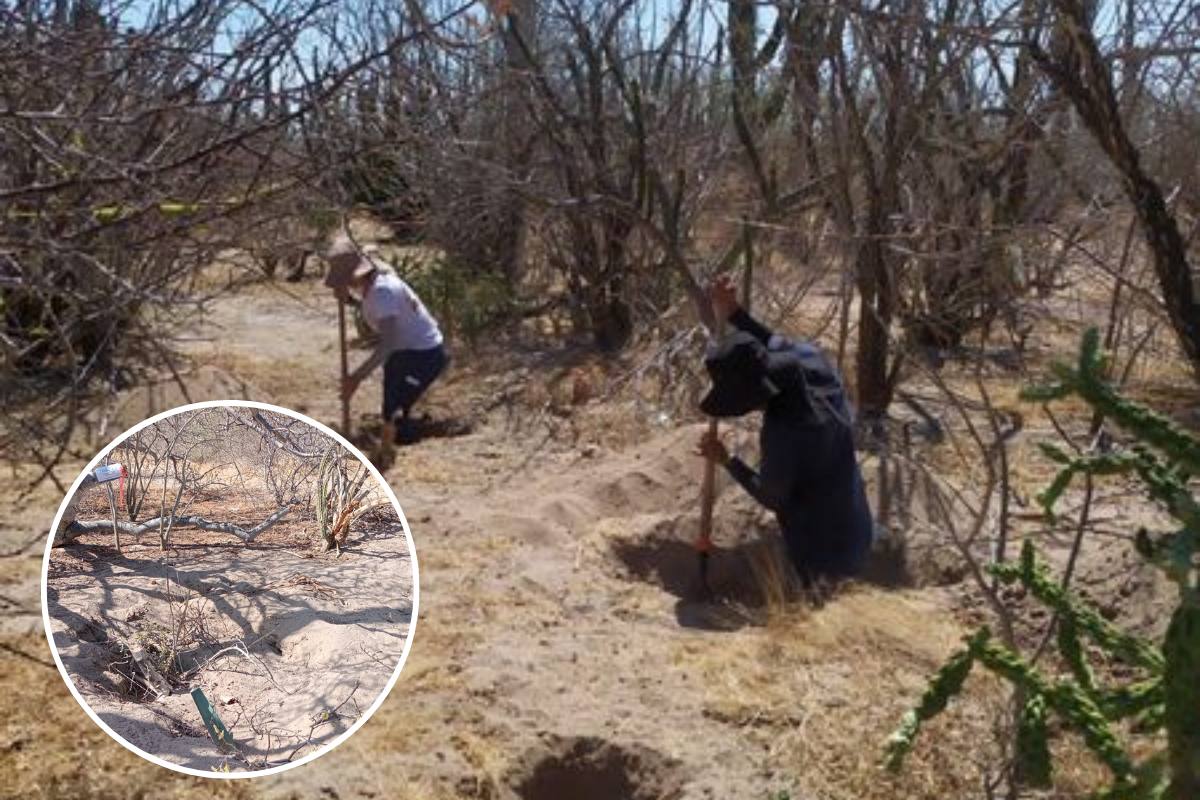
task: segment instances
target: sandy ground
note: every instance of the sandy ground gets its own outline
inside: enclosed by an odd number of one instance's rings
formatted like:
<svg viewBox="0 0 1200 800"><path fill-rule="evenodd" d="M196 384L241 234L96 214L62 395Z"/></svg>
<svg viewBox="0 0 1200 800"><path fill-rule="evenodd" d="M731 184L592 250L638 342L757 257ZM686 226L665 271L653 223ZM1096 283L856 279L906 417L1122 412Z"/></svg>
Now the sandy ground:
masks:
<svg viewBox="0 0 1200 800"><path fill-rule="evenodd" d="M700 427L667 434L629 452L604 456L543 452L527 473L490 472L485 458L452 466L464 482L484 481L483 504L455 504L442 515L444 484L420 478L422 456L430 457L430 473L441 459L427 449L400 466L407 504L417 520L431 563L424 588L435 618L456 621L445 641L454 667L431 665L431 673L413 676L420 690L404 703L417 705L434 743L439 737L436 714L452 713L454 737L427 753L409 744L391 758L398 764L413 759L465 796L563 797L596 779L608 787L592 797L677 796L655 787L676 786L682 798L759 797L791 786L793 768L778 758L769 730L797 725L797 707L741 695L736 683L754 683L754 671L742 676L720 664L729 648L755 648L766 643L764 602L746 584L747 541L756 538L758 518L734 492L726 492L718 509L723 546L714 554L714 581L739 601L717 605L694 602L696 557L689 543L697 522L698 461L688 453ZM847 702L853 684L818 658L812 667L813 693L831 707ZM600 770L569 752L582 741L615 751L622 767ZM808 620L812 631L828 637L848 612L840 600ZM892 612L902 617L936 614L936 601L897 597ZM555 791L540 788L534 777L556 766L570 775ZM926 658L953 639L953 626L934 626ZM347 777L350 787L370 792L372 776ZM647 790L618 790L617 773ZM465 692L474 702L447 703L447 692ZM286 775L279 778L281 796L294 785ZM876 632L866 623L864 646ZM389 750L385 736L374 746Z"/></svg>
<svg viewBox="0 0 1200 800"><path fill-rule="evenodd" d="M36 701L59 709L57 727L74 726L105 771L86 785L136 787L148 797L236 796L280 800L309 797L519 800L693 798L943 798L947 787L979 787L994 746L995 685L972 678L969 693L929 729L903 773L893 777L878 766L884 740L964 633L954 587L895 588L865 582L815 608L783 605L772 560L773 524L726 481L720 483L714 573L726 601L700 604L693 599L700 462L690 453L701 428L695 425L643 426L636 438L621 437L620 419L593 415L587 426L558 409L524 417L510 413L503 399L513 388L547 381L547 374L489 373L461 354L428 401L431 411L469 421L473 432L454 438L433 438L405 451L385 476L401 502L421 559L421 621L409 659L394 690L360 732L310 765L232 785L184 778L126 757L75 709L62 686L16 700L18 713ZM210 324L230 338L219 350L202 340L193 347L208 365L197 380L194 400L239 387L254 399L282 403L329 423L337 420L335 307L317 287L299 287L287 314L277 312L281 299L263 290L222 303ZM82 786L84 772L77 764L23 754L56 753L53 728L13 731L0 751L0 769L11 770L28 797ZM1082 797L1101 774L1092 762L1075 758L1052 797ZM356 418L373 414L379 388L369 382L354 400ZM300 570L327 584L333 576L283 559L270 565L276 576ZM261 346L260 311L273 326L272 345ZM321 603L285 592L278 602ZM303 350L281 348L287 338L305 343ZM144 395L125 404L130 409L150 404Z"/></svg>
<svg viewBox="0 0 1200 800"><path fill-rule="evenodd" d="M166 762L200 770L252 771L303 758L341 735L371 707L392 677L409 634L413 597L413 570L404 530L393 510L387 510L361 522L341 553L319 553L309 533L314 523L295 512L248 544L221 534L186 529L173 532L171 552L163 554L151 533L115 552L110 534L88 534L69 546L51 550L47 589L52 635L64 666L90 709L127 743ZM241 756L227 755L209 739L189 691L201 687L233 736ZM134 685L130 648L142 648L172 684L172 694L156 700L140 681ZM233 502L211 501L192 505L191 512L214 520L239 512L250 519L270 513ZM79 518L98 516L85 500ZM179 652L178 662L168 658L172 648Z"/></svg>

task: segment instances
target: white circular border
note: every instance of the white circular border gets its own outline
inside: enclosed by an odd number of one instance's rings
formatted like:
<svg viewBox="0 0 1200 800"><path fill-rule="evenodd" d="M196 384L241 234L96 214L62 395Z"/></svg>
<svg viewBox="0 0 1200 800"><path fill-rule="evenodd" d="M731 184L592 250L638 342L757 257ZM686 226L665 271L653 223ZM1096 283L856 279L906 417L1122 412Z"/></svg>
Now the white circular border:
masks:
<svg viewBox="0 0 1200 800"><path fill-rule="evenodd" d="M352 444L330 427L297 412L275 405L243 400L225 400L201 402L178 407L161 413L138 424L118 436L89 463L74 481L58 510L51 527L43 561L41 596L45 631L54 660L63 678L75 699L98 726L128 750L160 766L179 772L200 777L224 779L246 779L279 773L305 764L329 752L344 742L370 718L388 695L398 679L410 651L417 624L419 601L419 573L417 555L410 529L400 505L390 486L376 467ZM137 748L113 731L82 698L62 663L50 629L50 618L48 610L48 570L54 537L67 504L86 475L121 441L145 427L167 417L172 417L188 410L230 406L275 411L305 422L333 437L364 463L389 497L398 515L407 540L413 568L413 598L408 633L398 665L385 688L373 704L354 725L337 739L313 753L295 762L253 772L233 773L207 772L170 763Z"/></svg>

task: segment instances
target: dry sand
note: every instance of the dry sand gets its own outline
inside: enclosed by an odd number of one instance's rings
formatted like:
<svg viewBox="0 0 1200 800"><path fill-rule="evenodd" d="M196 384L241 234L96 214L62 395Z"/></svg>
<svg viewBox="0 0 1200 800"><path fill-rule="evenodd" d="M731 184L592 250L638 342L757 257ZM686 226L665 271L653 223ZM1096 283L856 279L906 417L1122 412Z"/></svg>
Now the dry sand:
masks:
<svg viewBox="0 0 1200 800"><path fill-rule="evenodd" d="M373 522L363 521L342 552L319 553L306 529L313 524L287 518L247 545L230 536L182 529L173 533L171 552L163 553L150 533L116 553L109 534L88 534L70 546L51 550L47 591L51 630L63 664L87 705L116 733L139 750L190 769L247 771L299 760L340 736L370 708L392 678L409 633L413 595L413 571L403 526L390 508ZM171 695L155 701L141 685L131 686L130 647L143 647L151 659L181 673ZM225 755L208 737L189 691L200 687L231 732L242 757ZM212 501L194 506L190 511L215 520L238 510L252 518L256 512L234 503ZM183 639L177 664L162 656ZM241 644L247 652L226 650Z"/></svg>
<svg viewBox="0 0 1200 800"><path fill-rule="evenodd" d="M552 413L525 419L494 403L515 382L512 373L489 377L461 359L430 397L429 408L470 419L475 431L459 438L432 439L405 450L386 476L401 502L421 556L421 625L401 678L376 715L348 742L309 765L228 788L129 762L111 742L91 736L88 747L124 790L135 787L150 797L206 797L219 790L243 798L468 798L498 800L698 798L943 798L949 786L968 794L981 784L991 754L995 687L977 681L920 743L904 773L892 777L879 768L882 743L966 630L956 617L952 590L935 587L902 590L863 585L839 594L817 610L764 604L770 562L774 525L723 480L717 510L716 575L731 601L717 606L692 602L700 461L690 454L701 426L643 428L642 440L618 449L614 425L575 426L576 438L549 435L558 423ZM329 422L337 418L335 308L318 288L300 287L304 302L272 321L283 327L272 335L308 343L285 369L256 355L255 331L244 322L281 299L265 292L247 294L219 306L216 322L234 341L219 353L203 344L196 351L220 366L212 385L195 393L225 391L229 369L253 399L280 402ZM0 760L29 792L82 785L84 772L60 761L35 760L10 749ZM1103 772L1084 765L1064 776L1055 797L1082 797ZM12 738L31 754L57 730L39 728ZM355 399L355 412L373 414L378 388L370 382ZM64 710L59 717L90 737L89 727ZM45 702L62 706L65 692L49 689ZM294 568L284 561L271 568L283 576ZM88 786L117 785L91 774Z"/></svg>

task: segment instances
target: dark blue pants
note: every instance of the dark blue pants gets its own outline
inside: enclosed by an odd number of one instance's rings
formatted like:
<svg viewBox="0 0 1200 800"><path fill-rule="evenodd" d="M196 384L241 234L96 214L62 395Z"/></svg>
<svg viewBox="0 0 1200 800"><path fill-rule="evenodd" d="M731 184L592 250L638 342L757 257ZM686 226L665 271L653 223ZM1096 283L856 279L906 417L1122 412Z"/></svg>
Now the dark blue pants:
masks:
<svg viewBox="0 0 1200 800"><path fill-rule="evenodd" d="M803 456L799 461L797 489L789 506L780 510L777 515L789 557L803 583L807 585L822 579L843 579L855 576L864 565L874 537L874 526L862 477L855 456L852 432L847 426L832 422L793 432L792 443Z"/></svg>
<svg viewBox="0 0 1200 800"><path fill-rule="evenodd" d="M843 494L831 501L813 503L784 511L777 515L789 558L803 585L807 586L824 579L840 580L853 577L859 573L865 563L874 535L874 527L861 478L855 474L839 491Z"/></svg>
<svg viewBox="0 0 1200 800"><path fill-rule="evenodd" d="M410 410L432 383L442 374L449 362L449 358L442 345L428 350L406 350L393 352L384 364L383 397L383 416L386 421L396 420L398 437L402 432L400 428L408 426Z"/></svg>

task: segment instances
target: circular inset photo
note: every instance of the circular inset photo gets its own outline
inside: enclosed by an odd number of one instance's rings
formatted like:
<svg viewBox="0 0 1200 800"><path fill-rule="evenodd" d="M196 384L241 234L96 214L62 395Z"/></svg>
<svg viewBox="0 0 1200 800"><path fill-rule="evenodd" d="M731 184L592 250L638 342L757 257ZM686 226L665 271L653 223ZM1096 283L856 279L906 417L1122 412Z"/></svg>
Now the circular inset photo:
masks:
<svg viewBox="0 0 1200 800"><path fill-rule="evenodd" d="M95 721L125 747L161 765L197 776L270 774L306 762L342 742L368 719L394 684L409 650L418 608L416 554L399 503L376 469L351 445L326 426L285 409L257 403L200 403L163 413L119 436L74 482L57 515L43 564L43 615L55 661L75 697Z"/></svg>

